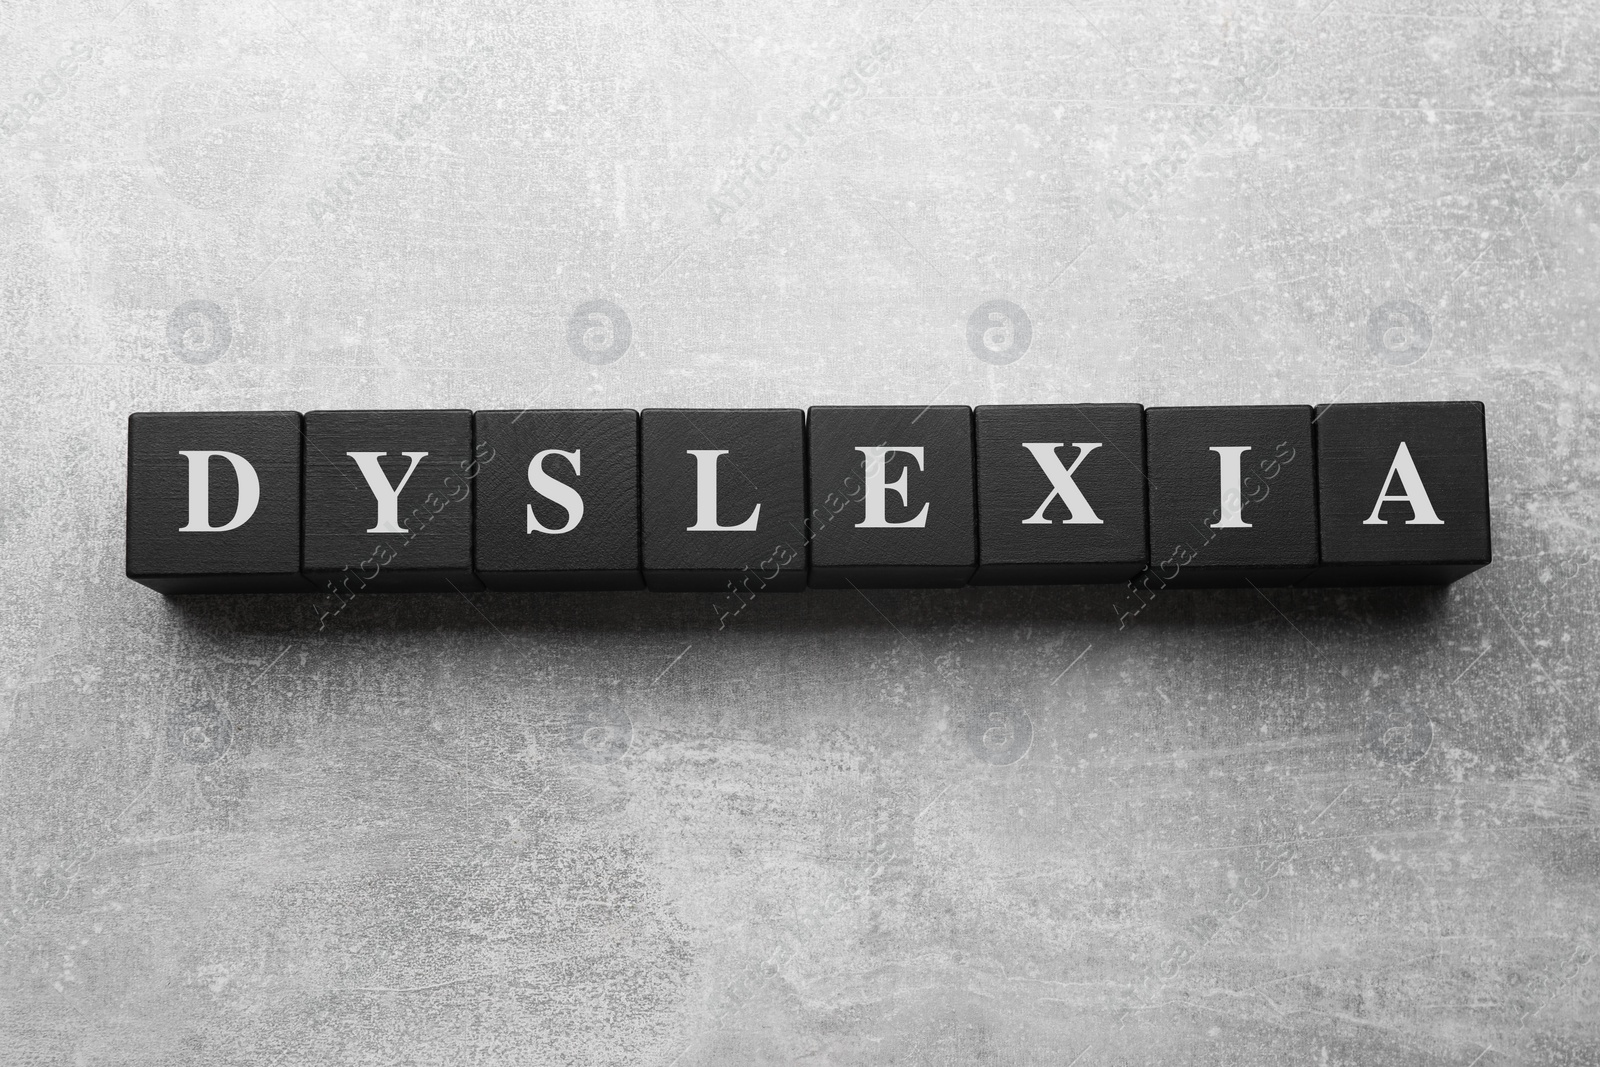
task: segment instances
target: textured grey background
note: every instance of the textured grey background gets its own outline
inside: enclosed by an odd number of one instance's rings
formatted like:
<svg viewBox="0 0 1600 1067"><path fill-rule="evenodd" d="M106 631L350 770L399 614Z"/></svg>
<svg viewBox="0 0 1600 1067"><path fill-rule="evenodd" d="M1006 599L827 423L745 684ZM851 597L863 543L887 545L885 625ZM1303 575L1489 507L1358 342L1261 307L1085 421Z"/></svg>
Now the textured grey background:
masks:
<svg viewBox="0 0 1600 1067"><path fill-rule="evenodd" d="M1597 254L1600 250L1600 8L1592 3L1064 3L589 0L547 5L9 1L0 14L0 331L6 416L0 422L0 1062L34 1065L1407 1063L1600 1063L1600 835L1597 831ZM1117 588L765 595L717 629L718 598L637 594L361 599L318 629L316 598L168 602L121 577L125 414L135 409L1105 401L1259 403L1448 398L1487 401L1498 562L1447 591L1168 592L1119 628ZM604 364L605 322L567 320L589 299L611 300L629 316L632 347ZM969 344L968 315L1001 297L1026 311L1032 337L985 318Z"/></svg>

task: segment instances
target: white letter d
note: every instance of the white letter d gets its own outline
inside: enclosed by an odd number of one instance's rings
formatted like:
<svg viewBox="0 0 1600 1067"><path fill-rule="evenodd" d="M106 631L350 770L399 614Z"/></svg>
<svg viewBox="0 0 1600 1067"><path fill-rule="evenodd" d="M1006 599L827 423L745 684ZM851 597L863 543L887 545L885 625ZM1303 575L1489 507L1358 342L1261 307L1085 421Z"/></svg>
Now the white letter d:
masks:
<svg viewBox="0 0 1600 1067"><path fill-rule="evenodd" d="M224 532L238 528L251 518L259 504L260 488L257 473L249 462L240 456L231 452L216 450L180 450L179 454L189 459L188 499L188 524L179 528L179 532ZM223 526L214 527L209 524L209 461L211 457L223 457L232 464L238 481L238 501L235 513L231 520Z"/></svg>

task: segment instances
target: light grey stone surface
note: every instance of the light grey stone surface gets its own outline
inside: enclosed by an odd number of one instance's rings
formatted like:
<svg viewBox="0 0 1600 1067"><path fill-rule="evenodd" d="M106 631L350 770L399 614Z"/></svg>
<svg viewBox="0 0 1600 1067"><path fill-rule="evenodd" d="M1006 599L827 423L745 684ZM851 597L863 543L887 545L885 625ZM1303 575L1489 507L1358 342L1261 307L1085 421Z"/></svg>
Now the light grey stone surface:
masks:
<svg viewBox="0 0 1600 1067"><path fill-rule="evenodd" d="M0 449L0 1063L33 1065L666 1064L1600 1064L1600 835L1597 831L1597 254L1600 250L1600 8L1592 3L895 3L582 0L573 4L12 3L0 10L0 344L5 376ZM1118 588L766 594L718 628L718 598L636 594L361 599L320 628L314 597L168 601L121 577L125 416L139 409L994 402L1293 403L1475 398L1487 402L1497 563L1446 591L1167 592L1134 617ZM568 318L594 298L625 310L632 345L608 363L605 321ZM984 318L969 345L968 315L996 298L1024 309L1032 335Z"/></svg>

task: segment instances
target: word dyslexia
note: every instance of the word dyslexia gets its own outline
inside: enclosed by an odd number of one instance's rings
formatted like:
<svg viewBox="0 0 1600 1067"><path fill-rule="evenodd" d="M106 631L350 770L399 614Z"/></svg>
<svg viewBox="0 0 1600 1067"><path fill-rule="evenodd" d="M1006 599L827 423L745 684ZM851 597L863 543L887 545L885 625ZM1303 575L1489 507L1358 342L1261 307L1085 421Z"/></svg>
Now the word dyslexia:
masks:
<svg viewBox="0 0 1600 1067"><path fill-rule="evenodd" d="M705 410L343 411L132 414L129 421L127 576L163 593L324 591L344 598L362 592L628 589L754 594L757 590L1126 582L1171 586L1444 584L1491 562L1484 410L1476 401L1292 406L1142 408L1133 404Z"/></svg>

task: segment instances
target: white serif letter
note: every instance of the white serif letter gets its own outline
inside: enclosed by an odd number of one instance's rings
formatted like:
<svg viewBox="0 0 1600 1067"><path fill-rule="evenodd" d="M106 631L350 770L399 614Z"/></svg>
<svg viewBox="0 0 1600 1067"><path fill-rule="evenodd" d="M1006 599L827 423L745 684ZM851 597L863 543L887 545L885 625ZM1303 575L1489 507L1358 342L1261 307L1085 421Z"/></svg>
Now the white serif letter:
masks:
<svg viewBox="0 0 1600 1067"><path fill-rule="evenodd" d="M903 505L910 507L908 491L909 465L902 469L900 476L894 483L885 483L885 459L888 454L898 452L907 454L915 460L919 470L924 469L924 450L922 446L877 446L869 447L857 446L856 450L862 452L866 458L865 467L865 519L855 525L859 528L926 528L930 504L925 502L917 517L900 522L889 522L886 517L886 492L891 489L898 494Z"/></svg>
<svg viewBox="0 0 1600 1067"><path fill-rule="evenodd" d="M402 452L403 456L410 458L411 464L397 486L391 486L378 461L387 452L350 452L345 453L355 460L375 497L377 505L377 523L365 532L372 533L404 533L409 531L398 522L398 498L421 459L427 456L429 452Z"/></svg>
<svg viewBox="0 0 1600 1067"><path fill-rule="evenodd" d="M1251 528L1252 524L1242 521L1241 469L1243 453L1250 450L1250 446L1212 446L1210 450L1219 454L1220 464L1220 521L1209 525L1213 528Z"/></svg>
<svg viewBox="0 0 1600 1067"><path fill-rule="evenodd" d="M690 532L713 531L756 531L761 505L757 503L746 521L735 526L723 526L718 523L717 506L717 463L720 456L729 450L699 450L691 449L686 452L695 457L697 469L697 518L695 524L686 528Z"/></svg>
<svg viewBox="0 0 1600 1067"><path fill-rule="evenodd" d="M545 472L542 465L546 456L556 455L566 458L575 475L581 475L581 448L570 451L547 449L534 456L528 467L528 480L531 488L567 511L567 523L559 529L548 529L537 520L531 504L526 505L527 533L565 534L576 528L581 521L584 511L583 501L576 489L557 480Z"/></svg>
<svg viewBox="0 0 1600 1067"><path fill-rule="evenodd" d="M1103 524L1071 477L1089 454L1103 443L1072 443L1078 453L1070 467L1064 467L1056 451L1063 443L1023 443L1023 447L1031 453L1051 482L1052 491L1031 517L1023 520L1022 524L1050 524L1051 520L1045 517L1045 511L1053 501L1059 498L1069 511L1068 517L1060 521L1064 524Z"/></svg>
<svg viewBox="0 0 1600 1067"><path fill-rule="evenodd" d="M235 453L217 450L180 450L179 454L188 458L188 524L179 528L179 532L223 532L239 528L252 517L259 503L260 487L256 471L248 461ZM238 502L232 519L225 525L214 527L209 524L209 462L212 457L220 457L229 461L233 467L238 483Z"/></svg>
<svg viewBox="0 0 1600 1067"><path fill-rule="evenodd" d="M1364 521L1363 525L1388 524L1379 516L1384 503L1403 501L1411 506L1414 516L1407 521L1406 525L1444 525L1443 521L1437 516L1406 444L1402 440L1380 490L1380 495L1369 518ZM1404 493L1397 495L1388 495L1388 488L1398 473Z"/></svg>

